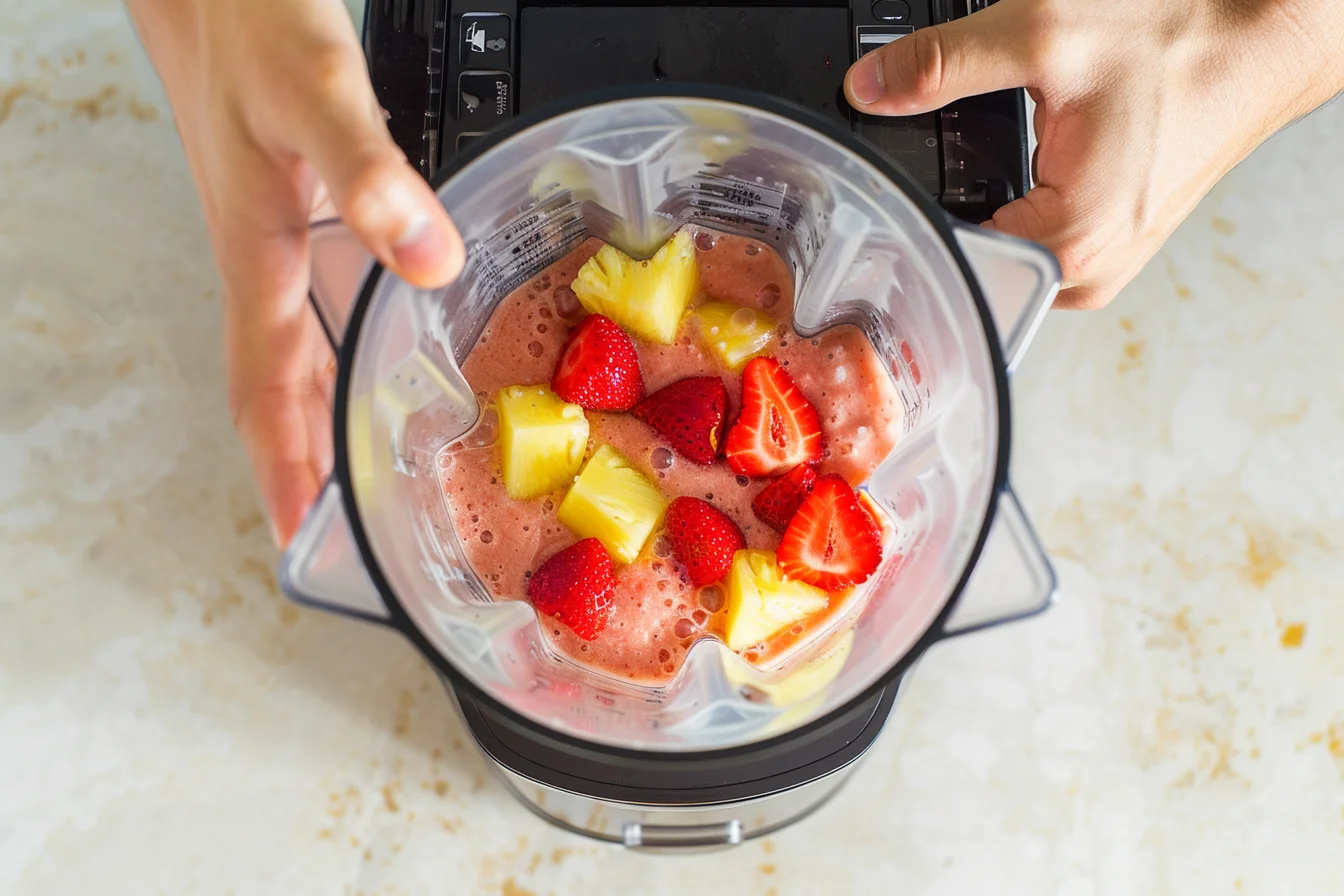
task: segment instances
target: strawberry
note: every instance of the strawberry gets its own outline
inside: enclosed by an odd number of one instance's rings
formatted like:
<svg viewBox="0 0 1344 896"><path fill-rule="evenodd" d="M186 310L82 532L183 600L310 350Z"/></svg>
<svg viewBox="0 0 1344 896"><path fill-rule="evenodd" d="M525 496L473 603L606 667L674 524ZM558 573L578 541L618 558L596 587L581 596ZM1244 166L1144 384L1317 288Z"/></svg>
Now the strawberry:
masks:
<svg viewBox="0 0 1344 896"><path fill-rule="evenodd" d="M801 464L765 487L753 500L752 507L756 517L778 532L784 532L796 512L812 489L816 479L814 468L806 464Z"/></svg>
<svg viewBox="0 0 1344 896"><path fill-rule="evenodd" d="M729 432L725 449L728 464L736 473L756 478L762 478L780 473L798 465L818 463L822 456L822 433L817 412L779 362L771 357L758 357L748 362L743 371L742 392L742 408L737 421Z"/></svg>
<svg viewBox="0 0 1344 896"><path fill-rule="evenodd" d="M566 401L590 410L625 411L633 407L644 397L645 388L635 347L630 337L613 321L601 315L591 315L583 320L571 333L556 368L552 382L552 390Z"/></svg>
<svg viewBox="0 0 1344 896"><path fill-rule="evenodd" d="M842 590L866 581L878 567L882 558L881 536L877 525L847 482L835 474L818 478L811 494L805 499L785 531L777 551L779 565L786 575L828 591Z"/></svg>
<svg viewBox="0 0 1344 896"><path fill-rule="evenodd" d="M553 555L542 564L531 577L527 589L529 599L540 614L557 618L583 640L591 641L605 628L613 608L614 581L612 564L609 554L597 538L587 538Z"/></svg>
<svg viewBox="0 0 1344 896"><path fill-rule="evenodd" d="M666 526L675 556L686 568L693 584L697 586L707 585L723 579L730 570L736 552L745 548L744 536L732 519L704 500L692 497L679 497L671 502L666 513Z"/></svg>
<svg viewBox="0 0 1344 896"><path fill-rule="evenodd" d="M726 420L728 396L724 385L718 377L693 377L677 381L651 394L634 408L634 415L661 436L680 455L698 464L708 465L713 463L722 444Z"/></svg>

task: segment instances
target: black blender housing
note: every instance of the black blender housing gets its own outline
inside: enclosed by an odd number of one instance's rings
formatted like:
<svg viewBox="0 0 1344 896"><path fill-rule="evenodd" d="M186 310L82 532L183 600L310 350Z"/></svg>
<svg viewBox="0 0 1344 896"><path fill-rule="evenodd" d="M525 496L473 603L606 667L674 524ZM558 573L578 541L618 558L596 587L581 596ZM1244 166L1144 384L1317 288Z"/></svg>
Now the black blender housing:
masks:
<svg viewBox="0 0 1344 896"><path fill-rule="evenodd" d="M373 82L394 139L425 178L440 183L472 143L542 109L556 110L597 89L646 84L662 95L678 84L747 88L811 110L822 118L812 123L829 131L848 130L871 146L863 153L899 167L895 178L924 191L933 207L976 224L1025 192L1028 184L1027 119L1022 91L1006 91L961 101L937 112L892 120L860 115L847 106L840 89L846 69L860 55L923 27L971 13L993 0L777 0L725 6L631 0L620 6L583 2L552 3L514 0L368 0L363 34ZM907 662L883 683L839 710L784 737L704 754L632 751L579 740L542 727L491 700L440 665L440 673L478 744L498 765L539 784L604 800L653 806L703 805L739 801L787 790L844 769L871 747L891 712ZM429 647L392 601L394 622L423 652ZM929 635L911 651L911 662L932 642L955 602L951 601ZM1007 444L1001 446L994 495L1006 480ZM1000 393L1000 415L1007 430L1006 381ZM977 296L987 328L994 329L986 307ZM972 557L978 555L988 529L988 520ZM369 299L366 285L354 316ZM370 572L385 592L377 569Z"/></svg>
<svg viewBox="0 0 1344 896"><path fill-rule="evenodd" d="M1028 124L1023 91L1009 90L961 100L933 113L885 119L856 113L841 95L844 73L857 57L921 28L962 17L988 5L992 0L741 0L729 5L641 0L367 0L364 42L377 98L387 112L389 131L410 160L427 179L472 141L528 112L594 89L644 83L699 83L751 89L785 99L817 112L866 139L913 178L948 213L975 224L988 219L1001 206L1023 195L1029 185Z"/></svg>

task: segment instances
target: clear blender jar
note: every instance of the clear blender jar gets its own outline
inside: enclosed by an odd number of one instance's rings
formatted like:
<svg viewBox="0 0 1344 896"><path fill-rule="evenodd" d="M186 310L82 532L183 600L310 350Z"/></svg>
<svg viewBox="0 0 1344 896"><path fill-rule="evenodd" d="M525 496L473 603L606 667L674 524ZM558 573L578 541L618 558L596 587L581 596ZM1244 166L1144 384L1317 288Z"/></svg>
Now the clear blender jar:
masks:
<svg viewBox="0 0 1344 896"><path fill-rule="evenodd" d="M313 223L313 302L340 357L333 425L336 461L333 476L282 560L281 585L294 600L393 626L413 641L466 706L512 745L505 751L472 728L518 794L547 817L585 833L633 846L729 844L789 822L834 791L857 756L836 767L765 782L750 760L810 743L883 693L887 710L901 675L933 643L950 636L1032 614L1046 607L1055 589L1052 570L1007 482L1010 425L1008 380L1059 286L1057 262L1040 247L950 220L897 169L852 135L791 104L754 94L681 88L596 97L526 120L482 140L435 179L439 197L462 233L469 253L464 275L443 290L417 290L373 262L336 219ZM843 322L861 327L888 365L906 410L904 436L864 487L895 523L898 538L853 614L777 668L757 669L714 639L696 641L674 681L652 688L600 675L556 653L527 602L492 601L464 557L446 510L435 465L440 450L470 430L481 411L459 368L500 299L588 237L596 236L637 257L648 257L672 232L686 224L753 237L773 246L795 271L795 328L804 339ZM618 782L650 763L675 779L679 769L719 769L744 778L712 800L687 793L659 802L591 782L609 770ZM573 810L559 818L560 797L573 798Z"/></svg>

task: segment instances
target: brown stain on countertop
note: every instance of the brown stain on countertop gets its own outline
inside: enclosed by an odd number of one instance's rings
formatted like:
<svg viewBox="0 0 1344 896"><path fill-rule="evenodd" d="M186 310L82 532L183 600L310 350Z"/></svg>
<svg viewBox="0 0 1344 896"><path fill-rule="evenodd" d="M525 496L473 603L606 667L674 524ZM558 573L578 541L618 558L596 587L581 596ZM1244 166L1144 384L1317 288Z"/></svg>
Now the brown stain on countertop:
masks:
<svg viewBox="0 0 1344 896"><path fill-rule="evenodd" d="M1244 578L1258 588L1263 589L1274 576L1286 566L1286 562L1266 536L1258 537L1250 531L1244 528L1246 539L1246 564L1244 568Z"/></svg>
<svg viewBox="0 0 1344 896"><path fill-rule="evenodd" d="M72 98L56 97L46 86L27 82L17 82L0 87L0 125L4 124L12 115L19 102L25 99L65 112L74 118L97 121L123 114L138 122L156 122L160 116L157 106L138 97L126 96L116 85L105 85L94 94Z"/></svg>
<svg viewBox="0 0 1344 896"><path fill-rule="evenodd" d="M1261 284L1262 277L1260 273L1246 267L1238 257L1230 253L1219 250L1214 253L1214 260L1231 269L1253 284Z"/></svg>
<svg viewBox="0 0 1344 896"><path fill-rule="evenodd" d="M501 887L501 896L538 896L535 892L517 884L513 878L508 878L503 883Z"/></svg>
<svg viewBox="0 0 1344 896"><path fill-rule="evenodd" d="M1236 224L1229 220L1220 216L1213 216L1210 220L1210 228L1219 234L1229 236L1235 234L1237 230Z"/></svg>
<svg viewBox="0 0 1344 896"><path fill-rule="evenodd" d="M1126 342L1123 348L1123 357L1118 366L1118 373L1123 374L1142 366L1145 343L1140 340Z"/></svg>
<svg viewBox="0 0 1344 896"><path fill-rule="evenodd" d="M1291 623L1284 627L1280 635L1280 645L1286 649L1295 649L1301 647L1303 641L1306 628L1305 624L1301 623Z"/></svg>

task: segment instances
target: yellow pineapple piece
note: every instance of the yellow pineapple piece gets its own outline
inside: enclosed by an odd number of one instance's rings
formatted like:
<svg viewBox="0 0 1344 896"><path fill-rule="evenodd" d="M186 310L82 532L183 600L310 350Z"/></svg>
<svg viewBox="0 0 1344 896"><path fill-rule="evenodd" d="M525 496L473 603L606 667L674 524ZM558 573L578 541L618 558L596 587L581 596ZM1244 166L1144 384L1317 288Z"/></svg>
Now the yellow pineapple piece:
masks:
<svg viewBox="0 0 1344 896"><path fill-rule="evenodd" d="M663 518L668 502L656 485L631 465L629 461L609 446L602 444L587 463L560 505L557 514L560 521L581 538L597 537L616 561L629 564L638 556L643 546Z"/></svg>
<svg viewBox="0 0 1344 896"><path fill-rule="evenodd" d="M557 490L572 481L581 466L589 438L589 424L580 405L565 403L547 387L540 385L509 386L499 392L497 404L503 476L508 496L518 500L526 500Z"/></svg>
<svg viewBox="0 0 1344 896"><path fill-rule="evenodd" d="M636 261L613 247L605 246L581 267L571 287L587 312L606 315L627 331L657 343L672 344L685 311L698 289L698 268L691 234L681 230L661 247L651 260L643 262Z"/></svg>
<svg viewBox="0 0 1344 896"><path fill-rule="evenodd" d="M698 327L700 337L706 349L716 356L730 370L739 370L752 358L764 352L774 337L775 321L766 314L752 308L717 302L709 302L693 310L688 316Z"/></svg>
<svg viewBox="0 0 1344 896"><path fill-rule="evenodd" d="M792 706L796 709L806 701L806 709L813 708L814 698L819 696L839 677L851 650L855 632L851 629L832 639L830 644L820 653L804 662L790 667L786 673L772 680L763 681L742 669L740 663L732 663L725 666L725 674L729 681L739 685L750 685L768 695L776 706Z"/></svg>
<svg viewBox="0 0 1344 896"><path fill-rule="evenodd" d="M729 577L726 602L725 639L731 650L742 650L762 642L783 629L825 608L829 597L825 591L797 580L787 579L778 566L775 553L767 551L742 550L735 553Z"/></svg>

